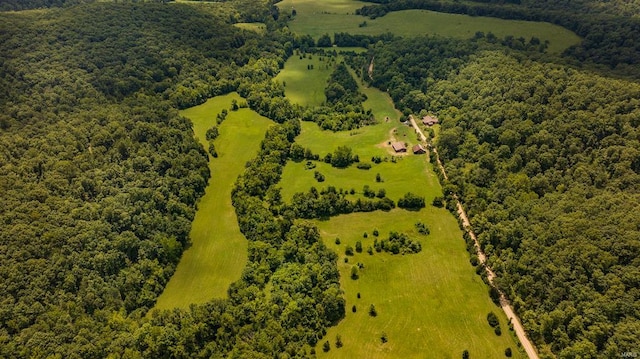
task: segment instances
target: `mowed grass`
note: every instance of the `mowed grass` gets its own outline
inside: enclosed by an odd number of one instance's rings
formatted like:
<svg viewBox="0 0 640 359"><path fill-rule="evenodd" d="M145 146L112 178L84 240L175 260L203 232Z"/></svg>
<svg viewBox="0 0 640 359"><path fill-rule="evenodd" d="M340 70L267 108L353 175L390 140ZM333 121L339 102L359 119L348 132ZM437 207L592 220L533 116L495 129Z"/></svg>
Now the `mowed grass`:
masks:
<svg viewBox="0 0 640 359"><path fill-rule="evenodd" d="M315 222L320 229L323 241L339 255L338 265L347 306L347 315L337 326L330 328L315 349L319 357L332 358L460 358L464 350L469 350L472 358L503 358L505 349L511 346L515 358L521 358L514 337L508 332L505 314L489 299L488 290L471 265L457 221L449 212L429 205L419 212L396 209L388 212L356 213ZM319 189L331 186L349 191L352 187L360 197L365 184L373 190L385 189L387 196L395 201L409 191L424 197L428 203L443 192L427 155L396 156L387 145L390 139L416 144L418 140L413 129L399 122L400 115L388 95L372 88L361 88L368 98L364 108L371 108L378 124L350 131L334 132L321 130L315 123L303 122L301 133L295 141L323 157L339 146L349 146L362 162L369 162L373 155L387 159L368 170L357 169L355 165L345 169L338 169L320 161L314 161L316 168L309 170L305 168L305 161L286 163L280 184L284 201L289 202L295 192L307 192L312 185ZM403 232L420 241L423 249L419 254L393 255L385 253L366 254L367 247L373 244L375 228L383 239L392 231ZM503 336L496 336L485 318L491 310L500 317ZM364 251L344 261L346 244L354 247L357 240L362 240ZM426 223L432 233L427 236L420 235L414 227L417 221ZM351 267L360 261L364 266L357 281L350 278ZM297 94L302 102L313 96L302 88ZM314 170L325 175L325 181L320 183L314 179ZM368 309L373 303L379 314L375 317L369 316ZM323 352L322 345L327 339L332 347L328 353ZM341 336L344 346L336 349L335 338ZM280 76L286 76L293 61L286 64ZM389 341L383 344L380 339L384 331ZM382 182L375 181L379 172ZM336 236L340 238L340 244L335 243Z"/></svg>
<svg viewBox="0 0 640 359"><path fill-rule="evenodd" d="M463 350L469 350L473 358L503 358L506 347L511 347L516 358L520 357L517 351L516 342L508 332L505 315L489 300L488 289L476 274L470 263L461 232L454 217L446 210L428 206L419 212L396 209L389 212L358 213L334 217L327 221L316 221L325 243L339 254L338 266L341 274L341 284L347 303L347 316L335 327L331 328L315 349L319 357L336 358L459 358ZM361 170L353 166L346 169L337 169L318 161L314 170L306 170L303 163L288 162L280 183L284 200L289 201L295 192L307 191L312 185L318 189L333 186L347 190L354 188L359 196L365 184L375 191L384 188L388 196L395 201L409 191L424 197L429 204L434 197L442 194L438 180L426 155L408 155L397 159L395 163L388 161L375 165L369 170ZM347 133L334 133L319 130L315 124L304 123L300 141L330 151L341 144L360 149L360 155L387 152L375 146L385 135L385 130L391 125L385 123L360 129L358 135L351 136ZM423 249L421 253L408 255L392 255L384 253L366 254L367 247L373 244L373 229L380 231L380 238L385 238L391 230L406 233L422 242ZM491 310L501 318L503 335L497 337L485 319ZM344 262L346 244L354 247L357 240L362 240L364 251L349 258L349 263ZM425 223L432 231L428 237L417 233L415 223L419 221ZM351 267L359 262L364 264L358 280L350 279ZM325 181L319 184L312 175L317 170L325 176ZM371 304L375 305L379 316L371 318L367 312ZM333 347L327 354L322 351L322 345L328 339ZM335 348L335 335L340 335L344 344L342 348ZM384 331L390 341L383 344L379 338ZM383 181L376 182L376 173L380 173ZM335 242L336 236L342 241L338 246ZM354 304L357 310L355 314L351 311ZM368 238L362 237L366 231Z"/></svg>
<svg viewBox="0 0 640 359"><path fill-rule="evenodd" d="M359 213L335 217L327 221L316 221L325 244L339 253L338 267L341 275L341 286L345 293L347 313L345 318L336 326L329 329L326 335L317 345L316 350L319 358L460 358L463 351L468 349L471 358L503 358L506 347L512 348L515 358L521 358L513 336L508 332L506 318L499 308L488 299L487 288L470 265L462 236L455 219L446 210L430 207L416 213L398 209L388 212ZM367 248L374 242L373 229L378 229L381 238L386 238L390 231L401 232L419 240L423 250L418 254L395 255L381 253L367 254ZM497 336L487 322L486 316L491 310L499 316L503 335ZM354 247L357 240L362 240L364 251L349 258L349 263L344 262L346 244ZM425 223L432 232L427 236L418 234L414 226L417 221ZM361 262L365 267L359 270L359 280L350 279L351 267ZM334 343L337 335L342 336L343 348L337 348ZM322 345L328 339L332 349L327 353L323 352ZM373 303L378 315L372 318L368 312ZM381 333L386 333L389 342L382 344ZM419 190L417 182L414 191L426 194L429 190ZM340 245L335 244L336 237L340 238ZM369 238L362 238L365 231Z"/></svg>
<svg viewBox="0 0 640 359"><path fill-rule="evenodd" d="M412 37L422 35L438 35L448 37L467 39L472 37L476 32L481 31L485 33L491 32L500 38L512 34L515 38L523 37L527 40L535 36L543 41L549 40L549 53L559 53L570 46L578 43L582 40L574 33L562 27L544 22L537 22L513 20L506 20L488 17L473 17L466 15L442 13L424 10L407 10L392 12L382 17L372 20L367 17L355 15L355 10L367 4L356 0L330 0L321 2L309 0L283 0L278 5L283 12L290 12L294 7L298 15L288 24L292 30L300 34L309 34L316 39L325 33L348 32L354 34L362 34L373 35L390 32L400 36ZM366 21L367 26L358 26Z"/></svg>
<svg viewBox="0 0 640 359"><path fill-rule="evenodd" d="M177 307L186 308L193 303L202 303L215 298L225 297L230 284L240 278L241 273L247 262L247 240L240 232L237 222L236 215L231 203L231 188L237 177L243 172L245 163L256 155L267 128L273 122L248 109L241 109L235 112L230 110L226 120L219 126L220 135L214 142L219 158L210 158L209 165L211 176L205 194L198 203L198 209L190 231L191 246L184 252L175 272L156 304L155 308L168 309ZM240 101L240 96L235 93L216 97L201 105L182 111L182 115L192 120L196 138L208 149L208 144L205 138L206 130L216 124L216 115L224 109L230 109L233 98Z"/></svg>
<svg viewBox="0 0 640 359"><path fill-rule="evenodd" d="M286 61L285 66L286 71L282 71L276 76L275 80L285 84L285 95L292 103L304 106L317 106L322 104L326 99L324 92L328 80L335 67L335 63L329 63L329 57L309 54L303 55L293 55Z"/></svg>

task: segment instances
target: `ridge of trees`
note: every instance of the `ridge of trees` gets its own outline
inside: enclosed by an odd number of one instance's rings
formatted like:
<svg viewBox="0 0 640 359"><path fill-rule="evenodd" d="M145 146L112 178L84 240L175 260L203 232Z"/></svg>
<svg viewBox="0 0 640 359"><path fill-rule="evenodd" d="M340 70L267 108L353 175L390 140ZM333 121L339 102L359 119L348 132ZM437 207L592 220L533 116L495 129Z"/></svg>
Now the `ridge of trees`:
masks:
<svg viewBox="0 0 640 359"><path fill-rule="evenodd" d="M545 21L567 28L583 38L582 43L566 50L565 55L576 60L580 63L590 63L602 65L617 74L637 79L640 78L640 73L637 66L640 62L640 18L620 16L613 10L604 14L593 10L592 2L587 1L583 2L560 3L551 1L540 2L534 1L522 1L520 5L489 2L455 2L432 0L401 0L395 1L373 0L379 4L364 6L356 11L356 14L373 18L384 16L387 12L411 9L423 9L441 12L463 14L474 16L486 16L512 20Z"/></svg>

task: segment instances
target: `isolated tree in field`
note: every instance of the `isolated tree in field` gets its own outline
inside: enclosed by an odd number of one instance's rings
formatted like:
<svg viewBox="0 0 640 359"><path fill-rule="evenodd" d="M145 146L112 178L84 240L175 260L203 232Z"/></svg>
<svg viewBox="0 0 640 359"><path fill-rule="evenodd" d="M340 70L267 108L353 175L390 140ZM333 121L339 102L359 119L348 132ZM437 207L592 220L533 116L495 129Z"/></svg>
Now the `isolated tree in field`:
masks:
<svg viewBox="0 0 640 359"><path fill-rule="evenodd" d="M352 312L354 313L358 312L357 311L356 305L353 305L352 308Z"/></svg>
<svg viewBox="0 0 640 359"><path fill-rule="evenodd" d="M462 354L462 359L469 359L470 357L469 352L468 350L464 350Z"/></svg>
<svg viewBox="0 0 640 359"><path fill-rule="evenodd" d="M505 356L508 357L512 357L512 349L509 347L508 346L505 350Z"/></svg>
<svg viewBox="0 0 640 359"><path fill-rule="evenodd" d="M355 248L356 252L361 253L363 249L362 244L362 242L361 241L357 241L355 245Z"/></svg>
<svg viewBox="0 0 640 359"><path fill-rule="evenodd" d="M324 342L322 347L324 352L326 352L330 351L330 343L327 341Z"/></svg>
<svg viewBox="0 0 640 359"><path fill-rule="evenodd" d="M488 323L490 326L495 328L495 327L499 326L499 321L497 315L493 312L489 312L487 315L487 319Z"/></svg>
<svg viewBox="0 0 640 359"><path fill-rule="evenodd" d="M356 280L359 278L358 267L356 266L352 266L351 271L351 276L350 274L351 279Z"/></svg>
<svg viewBox="0 0 640 359"><path fill-rule="evenodd" d="M349 166L353 161L352 151L350 147L346 146L339 146L332 154L330 162L332 166L339 168L344 168Z"/></svg>
<svg viewBox="0 0 640 359"><path fill-rule="evenodd" d="M376 315L378 314L376 309L374 305L372 303L369 308L369 310L368 312L370 316L374 317L378 316Z"/></svg>
<svg viewBox="0 0 640 359"><path fill-rule="evenodd" d="M386 332L383 331L380 338L382 343L386 343L388 341L388 337Z"/></svg>
<svg viewBox="0 0 640 359"><path fill-rule="evenodd" d="M343 343L340 335L336 335L336 340L335 344L336 348L341 348L343 345Z"/></svg>
<svg viewBox="0 0 640 359"><path fill-rule="evenodd" d="M352 256L354 254L353 247L349 245L347 245L345 249L345 254L349 256Z"/></svg>

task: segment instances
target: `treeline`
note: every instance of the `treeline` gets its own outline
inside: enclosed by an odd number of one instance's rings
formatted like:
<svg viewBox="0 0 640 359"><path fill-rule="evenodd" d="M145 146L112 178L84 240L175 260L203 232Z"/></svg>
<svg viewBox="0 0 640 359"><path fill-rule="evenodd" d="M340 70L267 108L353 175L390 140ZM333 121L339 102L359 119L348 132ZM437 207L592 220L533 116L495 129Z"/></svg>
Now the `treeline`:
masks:
<svg viewBox="0 0 640 359"><path fill-rule="evenodd" d="M626 17L600 14L593 11L590 3L584 4L576 4L565 2L551 2L523 1L521 5L486 3L474 3L452 2L432 0L408 0L388 1L384 0L376 5L368 5L356 10L356 14L373 18L384 16L387 12L411 9L421 9L474 16L486 16L514 20L541 21L549 22L566 28L574 32L583 38L583 42L567 50L565 54L581 62L605 65L610 70L615 70L620 74L636 78L640 78L637 64L640 64L640 20L636 17Z"/></svg>
<svg viewBox="0 0 640 359"><path fill-rule="evenodd" d="M640 87L634 83L609 79L559 66L534 62L523 57L511 57L496 51L473 51L471 45L451 40L417 39L411 43L400 41L374 47L367 56L375 57L376 65L373 80L376 85L388 89L399 107L410 113L426 108L436 113L441 121L441 131L437 139L437 148L445 164L450 181L442 179L445 196L458 193L469 213L472 225L493 269L498 275L497 283L514 305L544 358L611 357L634 350L640 345L636 333L640 328L640 312L628 303L637 303L640 284L636 279L640 255L637 207L640 203L640 144L638 130ZM437 52L459 51L456 61L438 56ZM362 58L352 57L351 61L363 63ZM402 78L407 73L416 74L408 78Z"/></svg>
<svg viewBox="0 0 640 359"><path fill-rule="evenodd" d="M425 99L424 94L436 81L446 78L450 72L462 66L468 59L471 54L477 51L481 44L474 42L432 37L419 37L410 39L397 39L370 49L368 53L354 54L347 57L349 64L360 71L363 80L380 89L386 89L395 103L396 107L400 109L407 115L412 112L417 113L424 108ZM374 70L371 78L367 75L368 67L372 58L374 62Z"/></svg>
<svg viewBox="0 0 640 359"><path fill-rule="evenodd" d="M640 143L638 130L640 87L632 83L612 80L555 66L516 60L497 53L483 53L445 81L438 82L427 92L425 105L437 112L442 122L442 131L438 138L438 148L451 181L446 187L458 193L468 209L473 227L493 269L498 275L497 284L505 291L524 321L525 326L545 357L612 357L635 350L640 344L637 333L640 328L640 313L634 304L640 301L640 283L637 279L640 252L637 208L640 204Z"/></svg>
<svg viewBox="0 0 640 359"><path fill-rule="evenodd" d="M275 31L266 37L232 27L225 11L213 16L186 5L100 3L39 12L0 13L0 188L0 222L0 358L51 356L70 358L117 356L208 356L228 350L242 351L242 344L217 338L216 328L242 328L256 316L236 314L242 309L231 302L213 303L190 312L161 312L150 323L143 319L172 274L185 247L196 206L209 178L206 151L195 141L189 120L180 117L175 108L201 103L209 96L236 89L245 95L250 106L282 123L296 112L275 86L268 85L287 55L286 42L295 43L295 36ZM341 316L338 284L320 293L327 309L302 328L306 336L283 340L300 349L300 341L311 342L323 326ZM301 269L284 268L280 271L299 270L306 279L317 274L319 263L336 261L317 244L312 229L291 236L293 240L313 246L318 260ZM281 309L298 300L300 309L311 305L306 295L292 293L289 271L278 284L284 294L272 297ZM297 308L273 314L275 318L287 318L287 326L300 323ZM219 322L201 328L204 313L213 321L222 308L232 307ZM235 292L252 297L253 290L236 287ZM286 343L273 352L284 353ZM322 273L331 278L331 266ZM181 330L179 338L166 339ZM226 320L230 316L245 324Z"/></svg>

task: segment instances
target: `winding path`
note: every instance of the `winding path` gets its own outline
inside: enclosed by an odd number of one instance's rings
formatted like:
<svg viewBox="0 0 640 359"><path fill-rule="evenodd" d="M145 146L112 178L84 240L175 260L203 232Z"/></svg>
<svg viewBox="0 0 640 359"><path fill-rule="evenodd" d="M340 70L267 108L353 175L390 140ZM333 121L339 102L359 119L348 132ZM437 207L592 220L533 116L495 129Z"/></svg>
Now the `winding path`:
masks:
<svg viewBox="0 0 640 359"><path fill-rule="evenodd" d="M515 332L527 355L531 359L540 359L533 344L528 338L519 318L516 314L505 295L504 292L498 289L500 297L500 306L513 326ZM457 195L456 193L453 196L456 202L458 215L462 222L464 229L474 241L474 245L479 261L484 265L490 284L495 287L494 282L496 275L486 263L486 255L482 250L475 234L472 229L467 215ZM426 142L426 137L420 129L412 115L408 116L413 127L423 141ZM440 160L437 150L433 148L436 158L437 164L445 179L448 179L445 169Z"/></svg>

